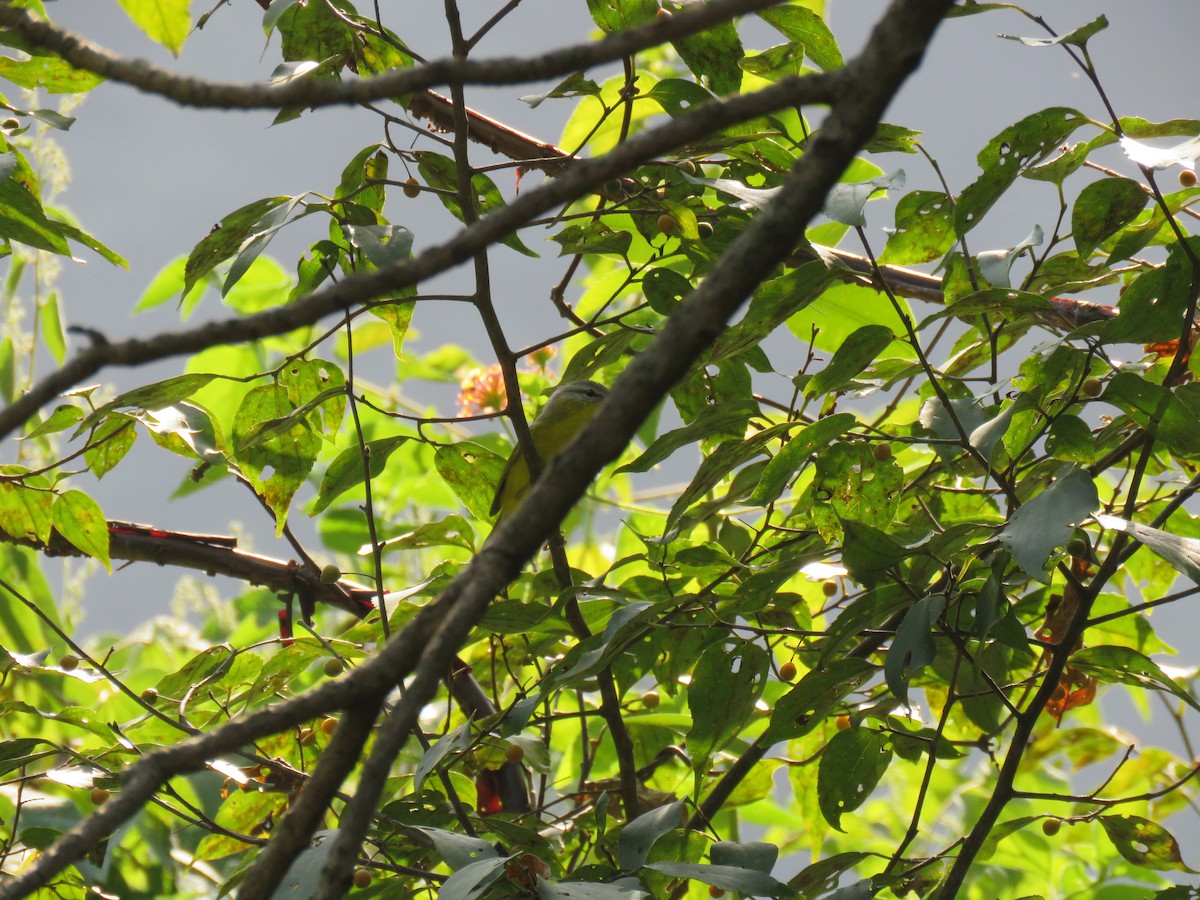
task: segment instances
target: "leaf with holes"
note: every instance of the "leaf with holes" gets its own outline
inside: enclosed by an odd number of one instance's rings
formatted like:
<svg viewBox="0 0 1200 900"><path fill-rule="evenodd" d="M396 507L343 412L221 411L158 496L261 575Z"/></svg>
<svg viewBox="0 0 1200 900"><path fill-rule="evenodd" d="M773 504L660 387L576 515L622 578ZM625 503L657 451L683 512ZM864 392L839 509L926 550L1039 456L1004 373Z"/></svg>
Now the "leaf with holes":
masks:
<svg viewBox="0 0 1200 900"><path fill-rule="evenodd" d="M742 643L730 648L721 642L708 648L699 658L687 690L687 699L693 722L686 739L687 750L697 773L706 772L711 757L731 740L751 717L765 686L770 660L766 652L754 643Z"/></svg>
<svg viewBox="0 0 1200 900"><path fill-rule="evenodd" d="M1105 815L1099 817L1099 822L1122 857L1138 866L1158 871L1167 870L1177 870L1192 873L1197 872L1183 862L1178 842L1171 833L1155 822L1134 815Z"/></svg>
<svg viewBox="0 0 1200 900"><path fill-rule="evenodd" d="M819 805L824 818L835 830L844 831L840 824L841 815L857 809L873 791L886 771L893 757L889 737L869 728L851 728L836 733L826 746L821 755L817 777Z"/></svg>

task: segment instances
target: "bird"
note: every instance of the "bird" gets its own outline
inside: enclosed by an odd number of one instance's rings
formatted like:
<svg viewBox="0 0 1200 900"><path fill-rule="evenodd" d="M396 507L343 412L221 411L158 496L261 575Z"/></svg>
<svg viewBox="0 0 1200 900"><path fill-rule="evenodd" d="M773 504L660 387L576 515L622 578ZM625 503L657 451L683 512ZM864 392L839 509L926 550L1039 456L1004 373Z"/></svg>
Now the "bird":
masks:
<svg viewBox="0 0 1200 900"><path fill-rule="evenodd" d="M608 391L603 385L588 379L561 384L554 390L546 404L530 424L530 435L538 457L543 467L564 450L597 412ZM490 512L497 517L497 523L514 512L522 503L530 485L529 469L525 453L520 446L514 446L498 482Z"/></svg>

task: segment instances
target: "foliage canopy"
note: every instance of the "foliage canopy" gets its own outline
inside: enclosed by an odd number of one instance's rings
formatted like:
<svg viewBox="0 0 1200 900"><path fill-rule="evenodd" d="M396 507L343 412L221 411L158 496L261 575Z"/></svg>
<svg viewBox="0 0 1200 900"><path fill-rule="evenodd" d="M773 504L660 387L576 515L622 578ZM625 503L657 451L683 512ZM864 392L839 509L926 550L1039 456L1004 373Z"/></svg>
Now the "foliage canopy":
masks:
<svg viewBox="0 0 1200 900"><path fill-rule="evenodd" d="M1027 53L1057 53L1095 84L1098 114L1055 105L996 126L970 185L948 185L918 132L880 118L945 15L995 15L1010 5L896 0L858 57L846 60L819 2L588 0L599 38L534 58L483 58L495 18L471 35L447 2L453 58L428 61L386 14L341 0L259 0L281 61L270 86L200 83L102 52L51 25L40 0L0 0L0 75L11 85L0 137L0 234L9 318L0 348L1 433L18 436L0 475L0 869L0 896L142 896L376 896L629 898L739 895L805 897L1184 896L1170 876L1193 871L1164 820L1194 802L1194 763L1106 724L1097 694L1124 690L1141 709L1160 699L1189 747L1197 670L1167 669L1150 609L1192 597L1200 580L1200 529L1193 515L1200 391L1192 376L1200 244L1190 235L1200 120L1151 122L1112 111L1090 42L1104 39L1103 17L1056 36L1028 12ZM347 102L379 122L381 137L331 173L328 193L250 198L151 282L136 307L224 302L230 318L68 352L69 298L54 292L52 258L81 254L125 262L58 205L52 134L75 121L45 96L84 94L109 80L128 83L189 107L276 110L278 126ZM294 549L292 562L245 554L230 540L110 521L88 491L142 440L195 464L188 492L237 478ZM45 554L145 561L231 575L247 585L198 623L153 623L136 636L80 638L39 567ZM506 456L529 442L528 419L555 383L587 378L612 388L585 437L546 467L528 502L493 532L489 509ZM534 139L470 108L470 86L547 84L524 100L537 111L571 110L555 144ZM1039 227L1014 247L979 251L971 234L1012 189L1040 186ZM505 328L488 258L523 256L537 338L519 347ZM491 347L405 348L414 314L443 308L481 322ZM192 31L188 2L119 3L148 37L178 52ZM78 386L106 368L182 357L178 375L124 392ZM266 254L273 237L309 217L329 227L295 262ZM473 293L451 299L421 290L428 279L462 262L473 267ZM460 409L424 411L410 401L429 383L458 386ZM455 219L455 236L425 250L422 216ZM541 231L557 244L561 262L539 259ZM316 520L315 543L292 531L303 515ZM649 472L685 473L668 489Z"/></svg>

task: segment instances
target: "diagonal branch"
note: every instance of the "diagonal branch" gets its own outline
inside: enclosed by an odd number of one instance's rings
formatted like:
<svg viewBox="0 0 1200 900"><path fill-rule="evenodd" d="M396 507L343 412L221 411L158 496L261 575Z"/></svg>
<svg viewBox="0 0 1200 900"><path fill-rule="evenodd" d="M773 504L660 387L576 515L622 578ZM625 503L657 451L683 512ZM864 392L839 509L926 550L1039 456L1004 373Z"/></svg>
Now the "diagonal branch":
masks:
<svg viewBox="0 0 1200 900"><path fill-rule="evenodd" d="M642 26L610 34L600 40L555 50L533 58L510 57L481 61L448 58L366 79L336 80L301 79L277 86L261 84L225 84L168 72L144 60L124 58L39 18L5 0L0 0L0 26L31 47L52 51L73 66L186 106L225 109L277 109L294 106L311 108L362 103L386 99L449 83L503 85L550 79L614 61L670 41L681 39L738 16L779 4L782 0L713 0L668 17L659 17Z"/></svg>

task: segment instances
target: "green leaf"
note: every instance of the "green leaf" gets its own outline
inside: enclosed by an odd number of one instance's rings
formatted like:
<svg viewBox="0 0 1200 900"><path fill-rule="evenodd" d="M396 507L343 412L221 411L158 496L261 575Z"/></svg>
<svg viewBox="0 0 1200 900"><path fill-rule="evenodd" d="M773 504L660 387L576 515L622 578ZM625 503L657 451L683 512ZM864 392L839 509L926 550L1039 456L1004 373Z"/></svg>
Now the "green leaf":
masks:
<svg viewBox="0 0 1200 900"><path fill-rule="evenodd" d="M182 294L186 296L197 283L220 263L242 252L244 246L252 235L262 232L259 226L264 217L297 199L285 196L276 196L254 201L225 216L213 230L193 248L186 262ZM228 291L237 280L226 280L224 291ZM272 234L274 229L267 228Z"/></svg>
<svg viewBox="0 0 1200 900"><path fill-rule="evenodd" d="M793 271L761 283L752 298L745 314L739 322L724 331L714 344L710 353L710 361L717 362L737 355L758 344L768 335L797 312L819 298L833 280L833 274L819 261L805 263Z"/></svg>
<svg viewBox="0 0 1200 900"><path fill-rule="evenodd" d="M51 291L44 299L38 302L37 309L38 332L42 338L43 342L57 363L61 366L67 353L66 335L62 320L60 299L57 291Z"/></svg>
<svg viewBox="0 0 1200 900"><path fill-rule="evenodd" d="M25 468L14 466L2 466L0 473L8 478L0 479L0 529L14 539L34 541L44 544L49 541L52 525L52 504L55 496L50 492L48 480L43 476L30 475Z"/></svg>
<svg viewBox="0 0 1200 900"><path fill-rule="evenodd" d="M1200 585L1200 539L1180 537L1168 532L1109 515L1096 515L1096 519L1102 527L1125 533L1142 543L1168 562L1178 571Z"/></svg>
<svg viewBox="0 0 1200 900"><path fill-rule="evenodd" d="M59 224L47 218L38 195L36 182L23 182L14 177L0 178L0 238L18 242L39 249L70 257L70 250ZM27 163L20 159L20 167L27 167ZM6 158L0 154L0 161Z"/></svg>
<svg viewBox="0 0 1200 900"><path fill-rule="evenodd" d="M684 62L697 78L718 95L736 93L741 86L742 71L738 64L743 54L742 45L733 22L725 21L703 31L694 33L684 38L673 41L673 45Z"/></svg>
<svg viewBox="0 0 1200 900"><path fill-rule="evenodd" d="M1197 871L1183 863L1178 843L1171 833L1155 822L1133 815L1100 815L1099 822L1122 857L1138 866L1158 871L1177 870L1192 873Z"/></svg>
<svg viewBox="0 0 1200 900"><path fill-rule="evenodd" d="M892 694L902 703L908 706L908 688L913 676L936 658L937 649L933 637L937 622L945 607L947 598L942 594L929 594L918 599L908 611L897 630L885 661L885 677Z"/></svg>
<svg viewBox="0 0 1200 900"><path fill-rule="evenodd" d="M93 427L118 410L140 411L161 409L187 399L218 376L214 374L193 373L174 377L130 390L92 412L80 424L74 436L78 437L84 430Z"/></svg>
<svg viewBox="0 0 1200 900"><path fill-rule="evenodd" d="M773 897L791 894L789 888L766 873L754 870L720 865L709 865L679 862L657 862L647 864L645 868L655 870L671 877L695 880L726 891L737 892L748 895Z"/></svg>
<svg viewBox="0 0 1200 900"><path fill-rule="evenodd" d="M52 94L81 93L89 91L104 81L103 77L84 70L74 68L64 60L52 56L36 55L27 60L19 61L10 57L0 57L0 76L22 87L29 89L42 89Z"/></svg>
<svg viewBox="0 0 1200 900"><path fill-rule="evenodd" d="M322 480L317 498L309 514L316 517L344 492L364 482L364 461L368 459L370 478L376 478L385 470L388 459L394 451L412 439L407 434L367 442L364 446L352 446L342 451L329 466Z"/></svg>
<svg viewBox="0 0 1200 900"><path fill-rule="evenodd" d="M859 727L837 732L825 747L818 768L818 799L822 814L828 823L838 831L844 831L840 824L841 815L857 809L873 791L886 771L893 757L889 737L870 729Z"/></svg>
<svg viewBox="0 0 1200 900"><path fill-rule="evenodd" d="M1143 273L1130 282L1121 295L1118 305L1121 314L1105 324L1102 331L1102 340L1116 342L1151 342L1177 339L1181 332L1183 316L1191 300L1191 264L1187 251L1200 252L1200 237L1187 237L1187 248L1174 241L1169 247L1166 265Z"/></svg>
<svg viewBox="0 0 1200 900"><path fill-rule="evenodd" d="M1105 15L1101 15L1088 23L1073 30L1067 34L1051 38L1028 38L1002 34L998 36L1007 39L1017 41L1029 47L1047 47L1062 44L1066 44L1084 48L1088 40L1097 33L1107 28L1109 23Z"/></svg>
<svg viewBox="0 0 1200 900"><path fill-rule="evenodd" d="M435 468L442 479L455 495L477 519L486 520L491 518L491 506L496 486L506 461L488 448L474 442L465 441L438 447L435 456Z"/></svg>
<svg viewBox="0 0 1200 900"><path fill-rule="evenodd" d="M659 437L635 460L617 469L616 473L648 471L671 456L679 448L697 443L715 433L729 433L732 429L744 434L746 424L755 409L750 402L742 403L737 401L706 408L692 423L666 433Z"/></svg>
<svg viewBox="0 0 1200 900"><path fill-rule="evenodd" d="M965 189L958 199L955 217L956 233L964 234L979 223L988 211L1015 179L1057 150L1071 133L1090 121L1083 114L1071 108L1052 107L1028 116L997 134L978 154L977 161L983 171L977 180Z"/></svg>
<svg viewBox="0 0 1200 900"><path fill-rule="evenodd" d="M887 533L870 525L843 517L840 521L843 542L842 560L850 575L858 582L869 588L874 586L885 573L910 555L910 551L893 540Z"/></svg>
<svg viewBox="0 0 1200 900"><path fill-rule="evenodd" d="M804 46L807 55L814 64L827 72L843 67L844 62L835 37L821 17L811 9L796 5L787 5L760 11L757 15L789 39Z"/></svg>
<svg viewBox="0 0 1200 900"><path fill-rule="evenodd" d="M918 190L904 195L897 203L895 213L895 225L878 260L880 264L887 264L907 266L939 260L952 248L956 239L954 228L954 205L947 194L941 192Z"/></svg>
<svg viewBox="0 0 1200 900"><path fill-rule="evenodd" d="M79 407L65 404L57 406L51 414L28 434L27 437L34 438L60 432L78 423L83 417L84 413Z"/></svg>
<svg viewBox="0 0 1200 900"><path fill-rule="evenodd" d="M271 384L253 388L245 395L234 419L232 430L235 460L250 483L275 515L277 534L281 534L286 522L291 499L304 481L315 462L322 441L303 418L289 418L296 408L283 384ZM286 420L288 425L257 437L264 424L277 420Z"/></svg>
<svg viewBox="0 0 1200 900"><path fill-rule="evenodd" d="M102 422L91 435L87 447L84 452L84 459L89 468L98 479L114 468L133 446L137 436L137 431L132 420L124 415L115 415Z"/></svg>
<svg viewBox="0 0 1200 900"><path fill-rule="evenodd" d="M630 871L639 869L644 865L655 842L663 836L683 825L684 800L678 800L640 815L622 829L618 842L618 852L619 864L623 870Z"/></svg>
<svg viewBox="0 0 1200 900"><path fill-rule="evenodd" d="M787 483L810 459L816 450L826 447L834 440L853 428L858 422L852 413L837 413L819 419L790 438L764 469L758 484L749 498L749 502L755 505L765 505L778 499Z"/></svg>
<svg viewBox="0 0 1200 900"><path fill-rule="evenodd" d="M111 572L108 525L100 506L90 497L82 491L70 490L55 498L52 509L53 528L66 540L88 556L96 558Z"/></svg>
<svg viewBox="0 0 1200 900"><path fill-rule="evenodd" d="M629 251L632 241L632 234L626 231L614 230L601 221L590 221L582 224L574 223L568 225L549 239L561 245L560 256L578 254L610 254L625 258Z"/></svg>
<svg viewBox="0 0 1200 900"><path fill-rule="evenodd" d="M421 177L427 185L438 190L438 198L446 209L460 221L464 221L458 190L458 170L453 159L431 151L414 151ZM500 191L490 177L478 171L472 178L472 187L478 215L484 216L506 206ZM501 241L504 245L527 256L537 258L538 254L529 249L515 233L509 233Z"/></svg>
<svg viewBox="0 0 1200 900"><path fill-rule="evenodd" d="M740 643L730 647L718 642L708 648L699 658L687 690L687 699L693 722L686 739L687 749L698 778L707 772L712 755L723 749L753 715L755 706L763 691L770 662L768 654L754 643Z"/></svg>
<svg viewBox="0 0 1200 900"><path fill-rule="evenodd" d="M191 23L189 10L190 0L118 0L119 4L134 23L151 39L161 44L177 55L191 30Z"/></svg>
<svg viewBox="0 0 1200 900"><path fill-rule="evenodd" d="M865 369L892 343L894 337L890 328L882 325L866 325L854 331L839 348L825 368L815 374L805 387L805 394L810 397L833 393L842 390Z"/></svg>
<svg viewBox="0 0 1200 900"><path fill-rule="evenodd" d="M1132 372L1118 372L1107 384L1101 399L1119 408L1144 429L1156 429L1156 437L1177 456L1191 458L1200 452L1194 436L1200 432L1200 409L1197 402L1197 387L1184 386L1173 391L1152 383Z"/></svg>
<svg viewBox="0 0 1200 900"><path fill-rule="evenodd" d="M760 53L742 58L739 62L740 67L747 72L768 81L776 81L785 77L801 75L804 70L803 63L805 52L803 44L794 41L772 47Z"/></svg>
<svg viewBox="0 0 1200 900"><path fill-rule="evenodd" d="M768 729L761 740L772 743L794 739L809 733L839 708L845 698L875 676L878 669L865 660L854 657L842 657L810 671L786 694L774 704Z"/></svg>
<svg viewBox="0 0 1200 900"><path fill-rule="evenodd" d="M1012 554L1015 562L1029 575L1035 578L1043 578L1047 559L1052 550L1068 541L1076 525L1096 511L1100 504L1097 489L1091 477L1084 469L1071 468L1046 489L1025 503L1012 515L999 535L999 540Z"/></svg>
<svg viewBox="0 0 1200 900"><path fill-rule="evenodd" d="M893 459L876 460L868 443L835 442L817 454L816 468L811 487L811 497L815 502L812 515L818 530L827 541L842 533L841 519L851 519L876 529L886 529L899 509L900 497L904 482L904 472Z"/></svg>
<svg viewBox="0 0 1200 900"><path fill-rule="evenodd" d="M1088 185L1080 192L1073 207L1071 220L1072 234L1079 258L1086 258L1101 242L1133 221L1149 201L1149 196L1136 181L1124 178L1106 178Z"/></svg>
<svg viewBox="0 0 1200 900"><path fill-rule="evenodd" d="M1128 647L1116 646L1086 647L1071 656L1071 665L1082 673L1093 676L1103 683L1119 683L1146 689L1165 690L1194 709L1200 710L1200 703L1155 663L1143 654Z"/></svg>

